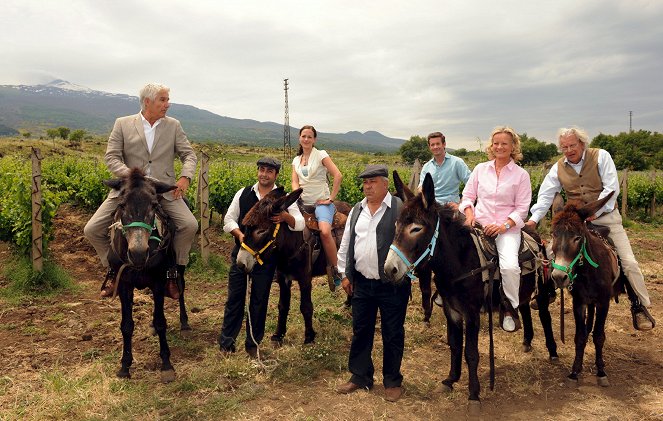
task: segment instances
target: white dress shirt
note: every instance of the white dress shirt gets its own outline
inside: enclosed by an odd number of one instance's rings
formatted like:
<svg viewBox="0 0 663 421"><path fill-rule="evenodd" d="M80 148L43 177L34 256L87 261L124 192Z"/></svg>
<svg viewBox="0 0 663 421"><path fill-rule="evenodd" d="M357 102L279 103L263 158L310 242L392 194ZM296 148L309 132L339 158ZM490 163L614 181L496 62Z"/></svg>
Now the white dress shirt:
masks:
<svg viewBox="0 0 663 421"><path fill-rule="evenodd" d="M376 238L376 229L387 208L391 208L392 196L388 191L386 195L375 214L371 214L365 197L361 202L361 212L358 218L355 228L355 238L354 251L355 269L368 279L380 279L378 260L378 254ZM337 254L338 260L338 272L345 278L346 261L349 245L351 235L350 230L350 223L355 208L353 208L348 216L340 247Z"/></svg>
<svg viewBox="0 0 663 421"><path fill-rule="evenodd" d="M163 121L163 118L159 119L152 126L145 118L141 111L141 119L142 119L145 136L148 147L148 150L151 154L154 144L156 127Z"/></svg>
<svg viewBox="0 0 663 421"><path fill-rule="evenodd" d="M617 171L614 162L607 150L599 149L598 162L598 167L599 175L602 181L603 189L599 195L598 199L603 198L613 191L616 192L602 208L597 211L595 215L598 217L605 213L613 212L616 200L620 191ZM553 201L555 194L563 189L558 177L558 162L552 166L552 167L540 186L536 204L532 206L530 219L537 223L544 218ZM576 164L571 163L565 158L564 163L568 164L579 174L585 161L586 151L585 150L580 161Z"/></svg>
<svg viewBox="0 0 663 421"><path fill-rule="evenodd" d="M239 228L239 222L238 220L240 212L240 205L239 203L240 197L244 189L240 189L234 196L232 201L224 217L224 223L223 230L228 233L229 233L236 228ZM295 220L295 224L294 228L289 228L293 231L303 231L305 224L304 219L296 203L296 202L287 207L288 213L293 216ZM258 187L258 182L251 187L259 201L261 198ZM274 185L272 190L276 189L277 185Z"/></svg>

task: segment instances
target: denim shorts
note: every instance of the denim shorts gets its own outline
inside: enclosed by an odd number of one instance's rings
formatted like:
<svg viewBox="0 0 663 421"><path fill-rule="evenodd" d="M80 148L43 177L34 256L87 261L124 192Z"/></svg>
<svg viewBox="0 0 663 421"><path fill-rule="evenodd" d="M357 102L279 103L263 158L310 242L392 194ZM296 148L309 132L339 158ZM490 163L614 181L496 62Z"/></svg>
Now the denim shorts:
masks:
<svg viewBox="0 0 663 421"><path fill-rule="evenodd" d="M317 204L315 208L315 214L316 218L319 222L323 221L328 223L331 225L333 221L333 217L335 212L335 206L332 204L323 205L325 204Z"/></svg>

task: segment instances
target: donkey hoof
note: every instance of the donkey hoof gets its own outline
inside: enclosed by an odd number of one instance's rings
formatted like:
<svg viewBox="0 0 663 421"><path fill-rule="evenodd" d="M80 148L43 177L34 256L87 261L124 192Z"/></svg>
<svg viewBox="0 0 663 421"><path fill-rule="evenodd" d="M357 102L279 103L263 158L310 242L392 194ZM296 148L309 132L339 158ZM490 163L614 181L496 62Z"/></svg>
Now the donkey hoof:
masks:
<svg viewBox="0 0 663 421"><path fill-rule="evenodd" d="M450 393L453 391L453 387L444 383L442 383L439 388L439 392L447 394ZM471 400L470 402L472 402Z"/></svg>
<svg viewBox="0 0 663 421"><path fill-rule="evenodd" d="M425 320L424 323L424 327L427 328L431 328L431 322L429 320Z"/></svg>
<svg viewBox="0 0 663 421"><path fill-rule="evenodd" d="M528 353L532 351L532 347L531 344L525 343L524 342L522 346L522 350L524 353Z"/></svg>
<svg viewBox="0 0 663 421"><path fill-rule="evenodd" d="M469 400L468 403L468 416L471 417L479 417L481 414L481 402L477 400Z"/></svg>
<svg viewBox="0 0 663 421"><path fill-rule="evenodd" d="M123 378L130 379L130 372L128 368L121 368L116 374L118 378Z"/></svg>
<svg viewBox="0 0 663 421"><path fill-rule="evenodd" d="M550 355L549 360L550 362L555 363L559 362L559 358L558 355Z"/></svg>
<svg viewBox="0 0 663 421"><path fill-rule="evenodd" d="M577 388L578 386L578 379L576 378L567 377L565 380L565 385L570 388Z"/></svg>
<svg viewBox="0 0 663 421"><path fill-rule="evenodd" d="M168 369L170 370L165 370L161 371L161 382L164 383L169 383L175 380L175 378L176 378L174 369Z"/></svg>
<svg viewBox="0 0 663 421"><path fill-rule="evenodd" d="M273 348L277 349L282 347L283 345L283 340L271 338L271 344Z"/></svg>
<svg viewBox="0 0 663 421"><path fill-rule="evenodd" d="M597 377L597 384L602 387L609 387L610 385L607 375L602 377Z"/></svg>
<svg viewBox="0 0 663 421"><path fill-rule="evenodd" d="M156 330L152 325L150 328L150 336L156 336L157 334Z"/></svg>
<svg viewBox="0 0 663 421"><path fill-rule="evenodd" d="M186 331L190 331L192 330L191 326L187 323L181 323L180 329L182 332Z"/></svg>

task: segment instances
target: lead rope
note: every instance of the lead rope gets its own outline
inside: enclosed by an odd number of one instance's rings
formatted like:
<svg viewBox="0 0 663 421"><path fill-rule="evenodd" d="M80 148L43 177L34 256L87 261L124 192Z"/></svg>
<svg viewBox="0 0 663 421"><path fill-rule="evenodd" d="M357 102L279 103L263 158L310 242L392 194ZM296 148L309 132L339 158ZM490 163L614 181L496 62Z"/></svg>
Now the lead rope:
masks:
<svg viewBox="0 0 663 421"><path fill-rule="evenodd" d="M261 359L260 352L260 347L253 334L252 327L250 307L250 287L253 280L252 276L250 274L247 278L247 285L245 297L246 311L247 314L249 335L252 341L256 346L257 359L253 362L262 372L273 371L277 366L278 361L276 359L268 364Z"/></svg>

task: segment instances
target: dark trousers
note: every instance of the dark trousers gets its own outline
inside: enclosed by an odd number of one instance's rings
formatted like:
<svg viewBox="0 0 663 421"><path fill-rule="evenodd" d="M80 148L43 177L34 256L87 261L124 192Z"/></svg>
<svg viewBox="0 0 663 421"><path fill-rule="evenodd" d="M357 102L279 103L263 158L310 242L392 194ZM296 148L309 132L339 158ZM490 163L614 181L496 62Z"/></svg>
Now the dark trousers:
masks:
<svg viewBox="0 0 663 421"><path fill-rule="evenodd" d="M353 334L349 357L349 369L352 374L351 382L362 387L373 387L374 366L371 356L373 347L377 314L380 310L383 349L383 383L385 387L397 387L401 385L403 377L400 371L404 348L405 329L404 324L407 306L410 294L410 281L408 280L397 286L391 283L366 278L360 273L355 270L353 279L352 314Z"/></svg>
<svg viewBox="0 0 663 421"><path fill-rule="evenodd" d="M256 265L251 275L252 279L249 303L249 309L253 339L249 330L249 319L246 320L246 334L245 349L256 348L263 338L271 285L276 267L274 260L270 260L261 265ZM228 295L224 311L224 317L219 340L222 349L235 351L235 341L240 331L244 315L248 275L238 268L236 264L236 257L238 251L237 247L233 250L232 257L233 263L229 272Z"/></svg>

